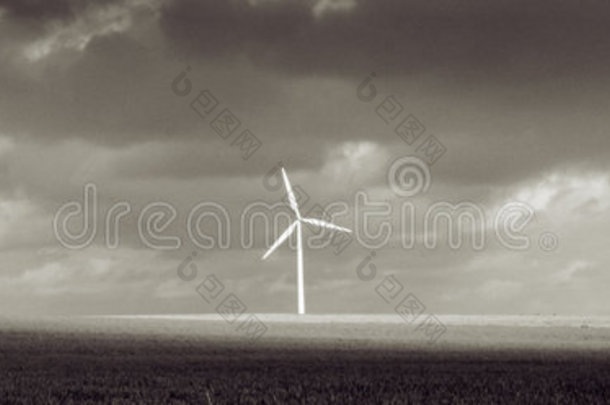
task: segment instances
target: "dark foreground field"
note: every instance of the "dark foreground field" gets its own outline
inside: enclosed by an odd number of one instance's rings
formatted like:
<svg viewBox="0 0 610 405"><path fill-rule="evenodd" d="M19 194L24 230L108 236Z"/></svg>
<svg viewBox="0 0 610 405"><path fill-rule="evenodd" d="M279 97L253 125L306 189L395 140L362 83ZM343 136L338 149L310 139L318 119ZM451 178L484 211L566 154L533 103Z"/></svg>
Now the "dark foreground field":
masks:
<svg viewBox="0 0 610 405"><path fill-rule="evenodd" d="M165 332L132 333L116 330L110 334L84 329L38 328L13 326L3 327L0 333L0 402L5 403L190 403L210 404L233 403L484 403L610 403L610 356L605 349L542 348L479 348L457 344L432 346L422 345L347 345L321 341L315 344L299 344L297 340L268 340L249 345L238 339Z"/></svg>

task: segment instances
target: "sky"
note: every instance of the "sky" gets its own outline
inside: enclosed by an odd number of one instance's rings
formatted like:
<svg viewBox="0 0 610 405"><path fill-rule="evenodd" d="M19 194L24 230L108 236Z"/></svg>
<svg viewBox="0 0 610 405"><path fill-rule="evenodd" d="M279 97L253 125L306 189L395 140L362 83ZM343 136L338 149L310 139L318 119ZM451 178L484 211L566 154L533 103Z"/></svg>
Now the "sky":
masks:
<svg viewBox="0 0 610 405"><path fill-rule="evenodd" d="M277 209L285 214L274 232L254 220L252 231L242 224L253 204L281 202L285 193L278 185L277 168L283 164L300 195L301 211L316 216L315 206L344 210L331 217L334 223L354 230L351 241L341 252L333 245L307 247L304 252L307 311L313 313L392 313L408 293L415 295L426 314L532 314L609 315L610 171L610 102L610 5L600 1L360 0L241 0L219 1L120 0L86 1L1 0L0 13L0 315L214 313L216 304L204 301L196 288L211 276L225 287L219 298L233 292L250 313L296 312L296 254L285 245L263 262L261 256L286 225L290 213L283 202ZM443 206L464 203L481 213L485 223L471 233L464 225L461 247L450 246L444 224L427 232L425 221ZM416 181L403 162L416 162L429 184L413 193L403 191ZM71 245L57 231L57 223L66 224L73 234L85 228L83 247ZM405 117L423 128L407 140L396 132ZM179 268L185 263L196 265L195 277L180 277ZM95 190L95 204L85 213L85 190ZM363 203L369 211L384 212L363 226ZM442 154L431 157L426 154L425 142L433 142ZM229 219L218 232L213 213ZM371 262L375 270L372 279L361 276ZM315 229L304 228L304 239L316 238ZM506 244L506 234L529 245Z"/></svg>

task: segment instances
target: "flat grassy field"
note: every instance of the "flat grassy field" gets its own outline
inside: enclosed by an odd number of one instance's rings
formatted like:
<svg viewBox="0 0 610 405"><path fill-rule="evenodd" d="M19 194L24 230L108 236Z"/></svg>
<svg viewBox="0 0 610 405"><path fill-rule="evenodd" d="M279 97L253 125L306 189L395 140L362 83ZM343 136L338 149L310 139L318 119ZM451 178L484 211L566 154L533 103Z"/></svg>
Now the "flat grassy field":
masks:
<svg viewBox="0 0 610 405"><path fill-rule="evenodd" d="M78 320L60 319L28 321L2 321L0 329L0 403L196 403L200 404L249 403L389 403L479 404L484 403L610 403L610 350L608 329L548 327L451 326L444 340L431 344L419 340L398 324L351 323L269 323L269 332L260 340L251 342L230 331L231 327L222 321L114 319L87 318Z"/></svg>

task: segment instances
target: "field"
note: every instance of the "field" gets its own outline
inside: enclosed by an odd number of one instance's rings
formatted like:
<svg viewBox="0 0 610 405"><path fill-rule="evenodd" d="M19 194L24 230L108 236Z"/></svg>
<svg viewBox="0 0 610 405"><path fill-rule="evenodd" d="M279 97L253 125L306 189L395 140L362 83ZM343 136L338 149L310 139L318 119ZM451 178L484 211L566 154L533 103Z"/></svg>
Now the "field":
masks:
<svg viewBox="0 0 610 405"><path fill-rule="evenodd" d="M236 403L510 403L610 403L610 335L607 328L484 326L449 325L446 338L432 345L420 340L398 323L372 322L325 322L267 321L270 331L261 339L252 343L232 331L231 326L220 320L124 319L85 318L18 321L3 320L0 334L0 402L5 403L190 403L211 404Z"/></svg>

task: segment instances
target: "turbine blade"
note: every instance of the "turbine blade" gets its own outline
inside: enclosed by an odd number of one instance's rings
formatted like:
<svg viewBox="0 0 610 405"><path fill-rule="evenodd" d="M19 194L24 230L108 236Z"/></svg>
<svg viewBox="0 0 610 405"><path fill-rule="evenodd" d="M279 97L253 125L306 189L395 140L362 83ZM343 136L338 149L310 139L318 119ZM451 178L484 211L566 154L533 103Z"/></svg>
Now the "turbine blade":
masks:
<svg viewBox="0 0 610 405"><path fill-rule="evenodd" d="M338 226L328 222L322 220L311 218L303 218L302 221L321 227L330 229L335 230L351 233L351 230L343 227Z"/></svg>
<svg viewBox="0 0 610 405"><path fill-rule="evenodd" d="M290 206L299 218L300 218L300 211L299 213L297 202L287 175L284 168L282 167L281 169L284 182L286 188Z"/></svg>
<svg viewBox="0 0 610 405"><path fill-rule="evenodd" d="M283 243L290 235L292 233L298 222L294 221L284 232L274 243L267 251L262 258L264 260Z"/></svg>

